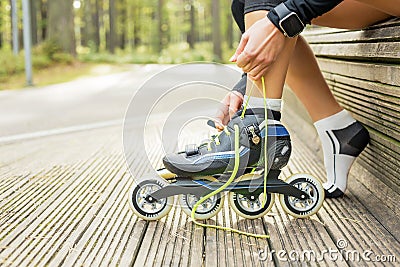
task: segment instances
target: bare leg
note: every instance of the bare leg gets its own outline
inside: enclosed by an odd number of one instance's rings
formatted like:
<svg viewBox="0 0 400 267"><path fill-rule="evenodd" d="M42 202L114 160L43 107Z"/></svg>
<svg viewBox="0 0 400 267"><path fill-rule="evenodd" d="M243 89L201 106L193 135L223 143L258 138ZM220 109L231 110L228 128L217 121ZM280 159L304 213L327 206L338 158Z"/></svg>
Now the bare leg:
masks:
<svg viewBox="0 0 400 267"><path fill-rule="evenodd" d="M291 58L286 81L296 95L306 108L314 122L327 117L340 111L341 108L334 98L320 71L316 60L311 49L304 39L305 38L299 37ZM363 28L382 20L389 18L391 16L370 6L365 4L350 0L343 2L331 11L318 18L313 20L312 23L317 25L341 28L350 28L354 29Z"/></svg>
<svg viewBox="0 0 400 267"><path fill-rule="evenodd" d="M287 37L284 48L277 61L270 67L268 71L264 77L266 88L266 93L267 98L278 99L282 98L282 92L290 59L296 42L296 38L288 39ZM261 19L265 19L267 11L255 11L249 13L245 15L245 22L246 30L251 26L257 21ZM262 97L262 88L261 81L254 81L259 90L253 90L252 94L253 96Z"/></svg>
<svg viewBox="0 0 400 267"><path fill-rule="evenodd" d="M324 185L327 197L339 197L345 192L347 185L347 179L349 170L354 160L365 147L368 143L369 137L368 133L362 125L354 120L346 111L341 111L341 108L334 98L320 71L316 60L310 48L305 40L300 37L296 44L295 50L291 59L286 81L307 109L311 117L315 121L315 126L320 137L324 153L324 159L327 175L327 181ZM312 21L313 24L331 27L357 29L365 27L390 17L388 14L392 14L399 15L399 8L392 9L391 12L382 12L389 6L400 6L399 0L385 1L374 1L366 0L367 4L350 0L346 0L329 12L322 16ZM351 145L354 152L335 149L336 144L349 144L352 139L357 139L358 145ZM347 136L345 137L339 137L333 132L339 130ZM380 6L375 8L370 5L372 3ZM392 2L389 4L381 2Z"/></svg>

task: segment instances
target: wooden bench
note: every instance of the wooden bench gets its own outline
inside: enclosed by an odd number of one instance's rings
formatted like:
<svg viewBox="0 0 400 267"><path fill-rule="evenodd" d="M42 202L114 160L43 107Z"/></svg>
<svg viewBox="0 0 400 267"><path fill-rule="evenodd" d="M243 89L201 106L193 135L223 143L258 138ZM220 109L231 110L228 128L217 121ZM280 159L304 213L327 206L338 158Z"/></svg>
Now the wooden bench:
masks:
<svg viewBox="0 0 400 267"><path fill-rule="evenodd" d="M351 171L351 178L349 182L350 190L397 240L400 240L400 232L398 224L400 193L400 90L400 19L395 19L361 30L349 30L314 27L307 29L303 35L309 43L317 58L321 69L333 93L342 106L352 113L356 119L362 122L369 130L371 137L370 145L360 156ZM312 149L321 155L320 146L315 147L315 143L318 139L307 114L292 92L288 91L285 96L287 104L291 108L285 117L290 125L300 125L299 121L307 122L296 128L300 136L306 136L303 141ZM308 138L310 134L314 136L313 142Z"/></svg>

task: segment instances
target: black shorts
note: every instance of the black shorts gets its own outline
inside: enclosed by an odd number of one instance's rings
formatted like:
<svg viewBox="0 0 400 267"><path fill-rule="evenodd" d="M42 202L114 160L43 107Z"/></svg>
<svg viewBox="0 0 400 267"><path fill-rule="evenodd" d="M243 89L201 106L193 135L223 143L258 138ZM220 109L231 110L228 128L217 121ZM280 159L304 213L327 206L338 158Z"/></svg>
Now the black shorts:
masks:
<svg viewBox="0 0 400 267"><path fill-rule="evenodd" d="M275 7L281 3L285 1L282 0L238 0L243 3L244 3L244 14L255 11L262 10L269 10Z"/></svg>
<svg viewBox="0 0 400 267"><path fill-rule="evenodd" d="M284 1L282 0L267 0L269 1L263 0L233 0L231 6L232 14L234 18L242 33L244 33L245 29L244 18L244 14L255 11L262 10L269 10L275 7L282 2Z"/></svg>

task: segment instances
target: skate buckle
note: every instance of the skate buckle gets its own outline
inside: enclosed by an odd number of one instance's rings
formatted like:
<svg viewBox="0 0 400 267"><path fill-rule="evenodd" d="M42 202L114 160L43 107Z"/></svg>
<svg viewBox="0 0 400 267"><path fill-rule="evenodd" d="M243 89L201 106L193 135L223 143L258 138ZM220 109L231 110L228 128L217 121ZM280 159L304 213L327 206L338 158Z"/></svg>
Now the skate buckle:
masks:
<svg viewBox="0 0 400 267"><path fill-rule="evenodd" d="M260 142L260 138L257 134L256 132L259 132L259 130L257 126L253 124L248 127L247 128L247 132L250 140L256 145Z"/></svg>

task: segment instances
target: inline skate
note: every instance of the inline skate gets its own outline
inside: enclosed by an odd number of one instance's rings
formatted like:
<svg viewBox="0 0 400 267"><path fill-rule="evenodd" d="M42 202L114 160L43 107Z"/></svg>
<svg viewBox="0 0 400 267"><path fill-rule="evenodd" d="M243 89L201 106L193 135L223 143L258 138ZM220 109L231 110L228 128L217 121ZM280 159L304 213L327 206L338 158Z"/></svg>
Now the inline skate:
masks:
<svg viewBox="0 0 400 267"><path fill-rule="evenodd" d="M177 195L182 209L188 216L194 216L192 212L195 208L194 218L200 220L208 219L216 215L223 207L224 199L228 197L229 205L239 216L250 219L260 218L270 211L275 201L275 195L279 193L279 201L285 212L297 218L306 218L316 213L322 205L324 198L324 190L319 180L308 174L294 174L285 181L279 179L281 169L287 165L291 152L291 146L290 135L280 121L280 112L261 108L257 109L245 109L238 111L222 132L203 143L199 145L186 145L185 151L166 155L163 160L165 168L159 169L156 176L137 180L129 193L129 202L133 211L137 216L146 220L157 220L169 213ZM201 198L203 203L198 203Z"/></svg>

